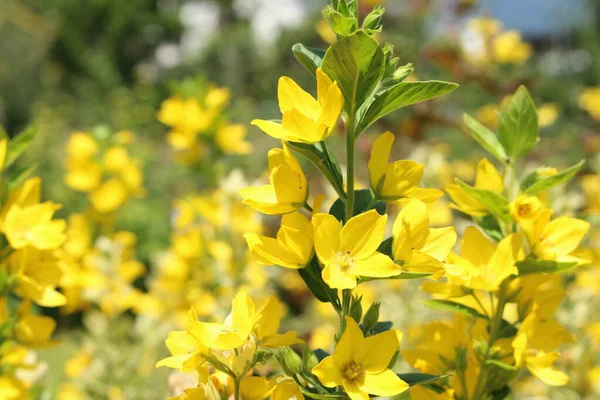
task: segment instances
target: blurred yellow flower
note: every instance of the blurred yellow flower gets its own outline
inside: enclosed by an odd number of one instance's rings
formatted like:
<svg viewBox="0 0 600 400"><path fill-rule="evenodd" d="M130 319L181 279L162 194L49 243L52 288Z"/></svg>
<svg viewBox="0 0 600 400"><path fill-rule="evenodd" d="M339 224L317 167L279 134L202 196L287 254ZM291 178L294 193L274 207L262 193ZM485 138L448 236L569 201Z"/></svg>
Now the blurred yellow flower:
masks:
<svg viewBox="0 0 600 400"><path fill-rule="evenodd" d="M586 111L596 120L600 120L600 87L589 87L582 90L578 98L578 106L582 109Z"/></svg>

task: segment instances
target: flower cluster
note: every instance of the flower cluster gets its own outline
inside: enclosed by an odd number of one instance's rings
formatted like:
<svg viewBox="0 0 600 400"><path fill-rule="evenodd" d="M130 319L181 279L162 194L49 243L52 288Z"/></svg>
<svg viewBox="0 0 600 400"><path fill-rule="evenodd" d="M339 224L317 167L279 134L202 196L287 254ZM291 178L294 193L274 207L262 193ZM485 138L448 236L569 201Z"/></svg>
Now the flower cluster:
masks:
<svg viewBox="0 0 600 400"><path fill-rule="evenodd" d="M10 400L28 398L28 392L44 370L44 366L37 364L33 349L53 346L52 336L56 326L53 318L38 314L37 307L58 307L66 304L66 299L56 288L63 274L62 269L63 258L61 248L66 239L64 220L55 218L54 214L61 206L53 202L41 200L41 180L37 178L28 178L27 174L14 174L11 166L33 137L34 131L29 130L9 141L5 135L0 141L0 172L2 176L2 205L0 211L0 231L2 235L2 245L0 252L0 398Z"/></svg>
<svg viewBox="0 0 600 400"><path fill-rule="evenodd" d="M158 115L159 121L170 127L171 131L167 134L167 142L174 151L177 159L186 164L193 164L209 155L219 152L227 155L232 154L249 154L252 150L252 145L244 140L247 133L246 126L229 122L224 114L224 110L229 103L230 93L229 89L200 84L193 82L183 82L180 89L171 97L163 102ZM193 86L195 90L190 90L189 86Z"/></svg>
<svg viewBox="0 0 600 400"><path fill-rule="evenodd" d="M120 131L113 136L114 140L101 140L89 132L75 132L71 135L66 147L67 158L65 164L67 172L64 177L64 181L69 188L79 192L87 193L89 202L93 211L102 217L110 216L131 198L143 196L145 192L143 185L143 175L139 160L131 156L129 148L134 142L134 135L128 131Z"/></svg>

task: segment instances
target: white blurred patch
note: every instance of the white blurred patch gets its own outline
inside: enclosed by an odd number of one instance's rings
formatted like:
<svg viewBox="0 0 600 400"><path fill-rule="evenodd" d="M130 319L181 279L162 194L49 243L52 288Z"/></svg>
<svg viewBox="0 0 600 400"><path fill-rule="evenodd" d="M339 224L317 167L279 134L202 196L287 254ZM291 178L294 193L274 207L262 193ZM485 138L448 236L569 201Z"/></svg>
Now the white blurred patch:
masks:
<svg viewBox="0 0 600 400"><path fill-rule="evenodd" d="M216 32L219 26L220 12L218 5L211 2L187 2L182 7L180 11L180 19L185 28L181 41L182 58L184 59L195 55L202 51L211 38Z"/></svg>
<svg viewBox="0 0 600 400"><path fill-rule="evenodd" d="M240 16L249 19L256 39L262 44L271 45L277 40L283 28L292 28L300 26L306 17L307 11L302 1L298 0L236 0L234 4L235 10Z"/></svg>

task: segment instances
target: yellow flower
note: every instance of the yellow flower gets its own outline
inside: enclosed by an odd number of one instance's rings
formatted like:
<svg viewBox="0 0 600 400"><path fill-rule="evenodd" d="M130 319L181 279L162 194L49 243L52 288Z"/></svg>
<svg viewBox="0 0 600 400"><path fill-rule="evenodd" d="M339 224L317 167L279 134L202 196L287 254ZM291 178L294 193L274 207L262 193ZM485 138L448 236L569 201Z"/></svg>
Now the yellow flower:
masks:
<svg viewBox="0 0 600 400"><path fill-rule="evenodd" d="M158 114L158 120L164 124L175 128L175 131L186 133L196 133L206 130L212 123L216 113L213 109L203 109L198 101L194 98L184 99L177 97L172 97L163 102Z"/></svg>
<svg viewBox="0 0 600 400"><path fill-rule="evenodd" d="M67 154L71 157L78 159L88 159L96 155L99 151L99 146L95 139L89 133L83 132L73 132L70 137L66 148Z"/></svg>
<svg viewBox="0 0 600 400"><path fill-rule="evenodd" d="M197 337L209 348L221 350L229 350L242 347L249 339L253 332L261 345L267 347L278 347L302 342L296 339L296 332L291 332L281 335L276 333L279 326L279 303L275 297L271 297L262 309L257 310L254 301L243 291L240 291L233 300L231 313L226 320L225 324L220 324L199 322L197 325L198 329Z"/></svg>
<svg viewBox="0 0 600 400"><path fill-rule="evenodd" d="M25 299L29 299L42 306L49 307L57 307L66 304L66 298L54 289L64 275L59 260L54 250L39 250L29 247L18 250L12 254L8 260L7 267L10 273L16 275L16 279L15 294Z"/></svg>
<svg viewBox="0 0 600 400"><path fill-rule="evenodd" d="M504 180L494 165L484 157L478 164L475 184L474 186L476 189L487 190L500 194L504 191ZM472 198L457 184L451 184L446 187L446 191L450 196L454 203L449 206L467 214L473 216L484 216L488 214L487 209L477 201Z"/></svg>
<svg viewBox="0 0 600 400"><path fill-rule="evenodd" d="M273 390L273 385L271 381L264 377L254 376L248 376L244 377L240 383L240 394L242 399L247 400L262 400L268 396Z"/></svg>
<svg viewBox="0 0 600 400"><path fill-rule="evenodd" d="M558 105L554 103L546 103L537 107L538 119L539 127L542 128L550 126L554 124L558 117L560 112L560 109Z"/></svg>
<svg viewBox="0 0 600 400"><path fill-rule="evenodd" d="M530 57L533 51L531 44L523 41L520 32L514 30L510 30L501 33L494 37L492 43L493 58L498 63L505 63L522 64Z"/></svg>
<svg viewBox="0 0 600 400"><path fill-rule="evenodd" d="M434 374L440 375L446 373L448 366L444 360L457 360L457 350L461 348L466 348L470 341L466 333L467 321L461 317L455 317L452 324L436 321L430 323L420 328L419 333L418 347L413 349L402 351L402 356L409 364L418 369L421 373Z"/></svg>
<svg viewBox="0 0 600 400"><path fill-rule="evenodd" d="M182 232L177 232L172 235L171 239L173 250L177 255L184 259L195 259L204 254L204 245L201 230L198 228L192 228Z"/></svg>
<svg viewBox="0 0 600 400"><path fill-rule="evenodd" d="M282 142L283 149L271 149L268 154L269 162L269 177L270 183L264 186L247 188L240 191L244 203L250 206L256 210L265 214L284 214L292 212L302 207L308 198L309 192L308 183L304 174L298 161L291 152L285 142Z"/></svg>
<svg viewBox="0 0 600 400"><path fill-rule="evenodd" d="M94 190L90 193L89 198L90 202L96 211L102 214L106 214L115 211L127 201L128 195L126 186L120 181L116 179L110 179Z"/></svg>
<svg viewBox="0 0 600 400"><path fill-rule="evenodd" d="M73 378L78 378L82 376L85 371L91 365L93 360L90 352L84 349L77 352L77 354L66 362L64 367L65 373L68 377Z"/></svg>
<svg viewBox="0 0 600 400"><path fill-rule="evenodd" d="M245 125L239 124L227 124L219 128L216 133L215 142L222 151L227 154L248 154L252 152L252 144L244 140L247 134L247 129Z"/></svg>
<svg viewBox="0 0 600 400"><path fill-rule="evenodd" d="M600 120L600 87L590 87L583 90L580 94L578 99L578 103L579 107L583 109L589 113L595 120Z"/></svg>
<svg viewBox="0 0 600 400"><path fill-rule="evenodd" d="M523 258L523 252L521 246L522 238L520 234L512 234L503 239L496 247L475 227L468 227L465 232L461 249L461 256L451 253L447 259L447 263L464 269L466 281L463 285L473 289L481 289L491 291L497 291L500 285L507 277L519 274L515 263Z"/></svg>
<svg viewBox="0 0 600 400"><path fill-rule="evenodd" d="M331 27L330 23L324 18L321 18L315 25L315 29L317 33L321 38L325 42L330 45L334 44L337 40L337 36Z"/></svg>
<svg viewBox="0 0 600 400"><path fill-rule="evenodd" d="M52 220L53 214L60 206L51 202L43 202L45 203L28 205L23 207L17 204L12 204L8 210L4 219L3 230L11 246L15 249L21 249L28 246L43 250L46 249L55 249L62 245L66 239L65 231L66 223L64 220Z"/></svg>
<svg viewBox="0 0 600 400"><path fill-rule="evenodd" d="M277 265L288 268L301 268L308 264L313 254L313 244L314 230L310 221L304 216L298 212L287 214L282 217L281 226L277 234L277 238L273 238L262 236L252 232L244 235L251 252L261 264L268 265Z"/></svg>
<svg viewBox="0 0 600 400"><path fill-rule="evenodd" d="M523 220L534 220L538 218L540 214L545 208L545 207L541 202L538 197L534 196L522 195L515 200L509 204L509 210L515 221L519 222Z"/></svg>
<svg viewBox="0 0 600 400"><path fill-rule="evenodd" d="M408 389L408 384L399 378L388 366L394 354L397 350L402 336L399 331L388 331L369 337L365 338L357 323L351 317L346 317L346 328L332 355L322 360L312 371L324 386L332 388L340 385L352 400L369 400L369 394L389 397L397 395Z"/></svg>
<svg viewBox="0 0 600 400"><path fill-rule="evenodd" d="M522 323L513 342L515 362L517 366L525 366L535 376L546 384L554 386L562 386L566 384L569 379L567 375L557 369L553 365L559 358L559 353L553 350L561 344L572 342L571 335L559 324L551 318L542 318L538 312L532 312Z"/></svg>
<svg viewBox="0 0 600 400"><path fill-rule="evenodd" d="M304 396L298 385L293 379L285 378L276 383L273 388L271 396L272 400L288 400L294 398L297 400L304 400Z"/></svg>
<svg viewBox="0 0 600 400"><path fill-rule="evenodd" d="M522 221L521 226L526 235L534 254L542 259L560 262L575 262L581 265L589 262L589 261L578 257L573 254L576 250L590 228L590 224L586 221L564 216L551 220L552 210L547 209L541 212L537 219L530 221Z"/></svg>
<svg viewBox="0 0 600 400"><path fill-rule="evenodd" d="M394 201L406 198L415 198L427 203L431 203L444 194L441 191L436 189L427 189L418 187L422 177L424 169L422 165L410 160L401 160L388 164L388 162L394 140L394 135L390 132L386 132L380 136L374 143L371 150L371 156L368 165L371 188L374 192L377 198L386 201Z"/></svg>
<svg viewBox="0 0 600 400"><path fill-rule="evenodd" d="M206 358L210 351L199 338L198 324L197 314L193 308L189 310L188 319L188 327L186 331L174 331L170 332L165 342L172 356L165 358L157 363L156 367L164 366L185 372L194 370L201 366L206 360Z"/></svg>
<svg viewBox="0 0 600 400"><path fill-rule="evenodd" d="M28 389L23 382L22 382L15 377L8 375L0 375L0 398L7 400L22 400L28 398Z"/></svg>
<svg viewBox="0 0 600 400"><path fill-rule="evenodd" d="M14 328L16 337L19 342L25 345L35 347L47 347L54 344L50 340L56 326L56 322L50 317L33 314L31 312L31 301L24 301L20 306L18 311L19 319Z"/></svg>
<svg viewBox="0 0 600 400"><path fill-rule="evenodd" d="M382 241L385 233L387 215L380 216L375 210L371 210L351 218L344 226L332 215L319 213L313 217L313 224L315 228L315 250L319 259L324 266L322 273L323 280L333 289L350 289L355 287L357 283L357 277L388 277L398 275L402 272L402 268L394 263L389 257L376 251Z"/></svg>
<svg viewBox="0 0 600 400"><path fill-rule="evenodd" d="M8 145L8 141L7 139L3 139L1 140L0 141L0 172L4 170L5 163L6 159Z"/></svg>
<svg viewBox="0 0 600 400"><path fill-rule="evenodd" d="M586 175L581 178L581 183L586 199L586 211L590 213L600 213L600 175Z"/></svg>
<svg viewBox="0 0 600 400"><path fill-rule="evenodd" d="M283 77L279 80L278 91L279 104L282 115L282 123L263 120L253 120L252 124L258 127L267 134L275 138L293 142L310 143L315 143L325 140L335 125L343 106L343 96L336 82L332 81L319 67L316 72L317 78L317 101L288 77Z"/></svg>
<svg viewBox="0 0 600 400"><path fill-rule="evenodd" d="M450 252L456 241L457 236L453 227L429 229L429 217L426 204L414 198L398 215L393 227L393 253L396 261L400 260L404 262L402 269L407 272L424 273L430 273L435 280L445 273L443 262Z"/></svg>

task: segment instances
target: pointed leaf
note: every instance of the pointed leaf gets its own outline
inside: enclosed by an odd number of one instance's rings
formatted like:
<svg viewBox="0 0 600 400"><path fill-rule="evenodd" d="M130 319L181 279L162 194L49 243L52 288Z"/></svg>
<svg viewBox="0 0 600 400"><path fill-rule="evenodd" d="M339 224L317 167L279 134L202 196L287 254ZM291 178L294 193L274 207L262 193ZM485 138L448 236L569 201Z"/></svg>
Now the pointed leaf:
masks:
<svg viewBox="0 0 600 400"><path fill-rule="evenodd" d="M419 373L413 372L415 373L405 373L397 374L402 380L411 386L426 384L432 383L441 379L447 378L450 375L444 375L440 376L429 374Z"/></svg>
<svg viewBox="0 0 600 400"><path fill-rule="evenodd" d="M498 193L489 190L477 189L467 184L458 178L454 179L464 191L471 197L483 205L491 213L500 219L504 220L508 217L508 213L507 209L508 205L508 200Z"/></svg>
<svg viewBox="0 0 600 400"><path fill-rule="evenodd" d="M539 273L559 273L566 272L570 270L577 265L577 262L560 262L549 260L544 260L536 258L531 257L521 261L517 262L516 265L519 271L519 275Z"/></svg>
<svg viewBox="0 0 600 400"><path fill-rule="evenodd" d="M525 185L521 184L521 190L526 194L532 194L567 182L573 178L580 170L585 162L585 160L581 160L580 162L554 175L544 177L534 173L527 176L524 180Z"/></svg>
<svg viewBox="0 0 600 400"><path fill-rule="evenodd" d="M316 75L316 69L321 67L325 51L320 49L308 47L300 43L293 45L292 50L298 62L309 72L314 76Z"/></svg>
<svg viewBox="0 0 600 400"><path fill-rule="evenodd" d="M425 81L421 82L401 82L377 94L376 97L368 109L360 122L358 132L362 132L373 123L389 113L403 107L431 99L450 92L457 88L458 84L440 81Z"/></svg>
<svg viewBox="0 0 600 400"><path fill-rule="evenodd" d="M467 127L467 131L473 139L483 147L487 151L503 163L507 161L507 156L505 151L497 137L496 134L468 114L464 114L463 118Z"/></svg>
<svg viewBox="0 0 600 400"><path fill-rule="evenodd" d="M533 101L525 87L521 86L513 96L507 105L502 111L499 117L498 125L499 135L499 140L506 151L507 155L513 159L525 155L532 150L538 140L538 115Z"/></svg>
<svg viewBox="0 0 600 400"><path fill-rule="evenodd" d="M480 313L476 310L470 307L460 304L445 300L430 299L424 301L424 304L429 307L435 309L457 313L477 318L488 319L488 317Z"/></svg>
<svg viewBox="0 0 600 400"><path fill-rule="evenodd" d="M384 54L378 42L362 30L358 30L352 34L341 39L329 48L324 57L322 67L324 72L331 78L337 82L345 98L345 108L348 113L354 113L372 93L378 82L382 73L384 64Z"/></svg>

